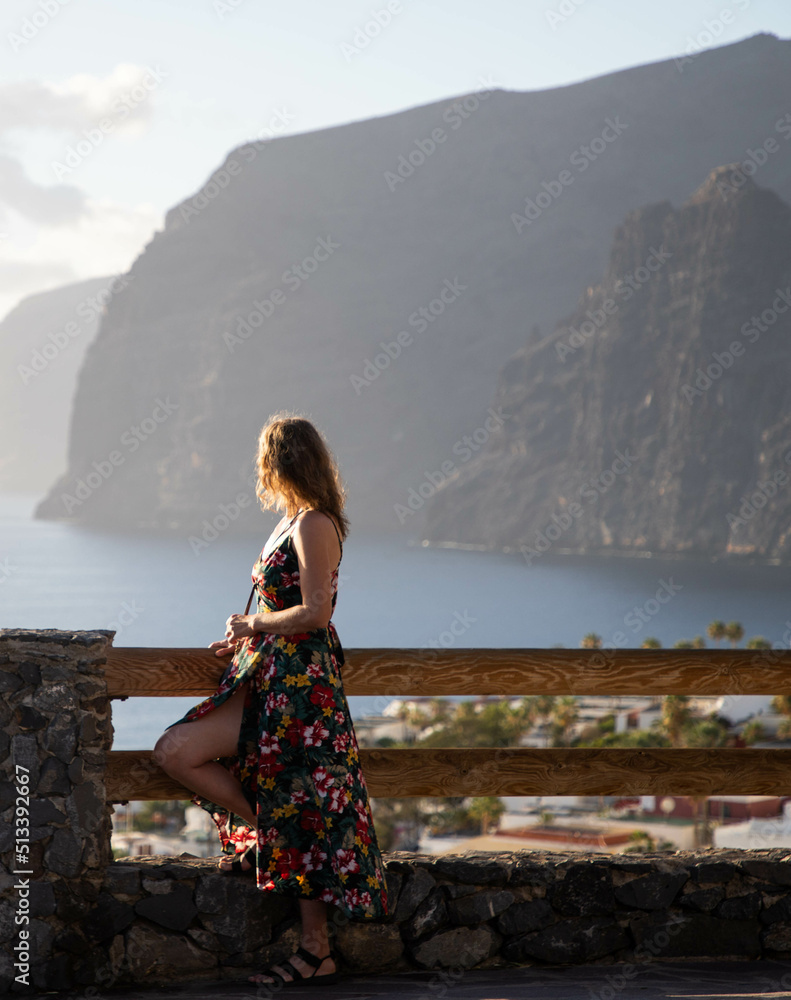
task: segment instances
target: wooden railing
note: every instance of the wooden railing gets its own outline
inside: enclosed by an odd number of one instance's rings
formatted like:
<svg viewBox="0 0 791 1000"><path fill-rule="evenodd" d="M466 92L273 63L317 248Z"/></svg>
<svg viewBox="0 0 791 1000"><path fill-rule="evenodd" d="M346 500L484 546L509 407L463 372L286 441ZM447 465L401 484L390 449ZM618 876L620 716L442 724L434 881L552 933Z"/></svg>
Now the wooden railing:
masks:
<svg viewBox="0 0 791 1000"><path fill-rule="evenodd" d="M443 650L387 649L347 649L342 681L346 695L397 697L468 695L512 697L526 695L791 695L791 650L690 649L470 649ZM791 795L791 749L593 748L361 749L361 763L370 794L383 797L517 795L756 794ZM109 697L152 696L190 696L199 699L214 693L226 662L205 649L112 648L108 654L106 673ZM108 800L115 802L145 799L187 799L193 794L158 768L152 751L110 751L107 770Z"/></svg>

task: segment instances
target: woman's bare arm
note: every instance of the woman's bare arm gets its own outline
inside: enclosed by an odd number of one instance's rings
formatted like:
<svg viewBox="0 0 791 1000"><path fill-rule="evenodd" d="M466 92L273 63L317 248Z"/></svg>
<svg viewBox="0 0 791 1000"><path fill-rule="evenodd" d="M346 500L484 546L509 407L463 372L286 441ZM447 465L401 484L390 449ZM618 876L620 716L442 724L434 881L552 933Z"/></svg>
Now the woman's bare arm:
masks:
<svg viewBox="0 0 791 1000"><path fill-rule="evenodd" d="M226 641L234 642L260 632L284 635L296 634L327 626L332 614L332 598L331 577L339 558L339 547L335 529L329 517L317 511L307 511L296 522L292 537L295 552L297 556L302 603L283 610L249 615L231 615L226 622ZM224 655L222 644L212 644L217 650L217 655Z"/></svg>

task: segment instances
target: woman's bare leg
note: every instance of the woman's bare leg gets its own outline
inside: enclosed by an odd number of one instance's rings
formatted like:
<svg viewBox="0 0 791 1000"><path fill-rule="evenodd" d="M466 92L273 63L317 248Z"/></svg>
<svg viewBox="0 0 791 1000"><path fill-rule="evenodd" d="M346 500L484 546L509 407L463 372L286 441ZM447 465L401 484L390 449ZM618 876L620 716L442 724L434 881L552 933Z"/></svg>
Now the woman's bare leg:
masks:
<svg viewBox="0 0 791 1000"><path fill-rule="evenodd" d="M330 953L327 918L327 903L317 900L300 900L300 911L302 927L301 945L308 951L320 958ZM315 971L318 973L329 973L335 970L334 963L328 960L323 966ZM301 960L297 959L295 964Z"/></svg>
<svg viewBox="0 0 791 1000"><path fill-rule="evenodd" d="M317 900L299 900L302 927L301 946L307 951L319 958L327 956L318 968L308 965L296 954L289 960L304 977L310 978L315 972L317 978L336 972L336 966L330 955L327 918L327 904ZM249 981L264 984L277 982L270 977L262 974L249 977ZM294 978L287 968L276 965L271 967L287 980Z"/></svg>
<svg viewBox="0 0 791 1000"><path fill-rule="evenodd" d="M154 752L155 759L165 772L191 790L240 816L255 830L257 823L256 816L244 794L240 782L215 758L236 755L247 683L243 684L226 701L198 719L172 726L158 739Z"/></svg>

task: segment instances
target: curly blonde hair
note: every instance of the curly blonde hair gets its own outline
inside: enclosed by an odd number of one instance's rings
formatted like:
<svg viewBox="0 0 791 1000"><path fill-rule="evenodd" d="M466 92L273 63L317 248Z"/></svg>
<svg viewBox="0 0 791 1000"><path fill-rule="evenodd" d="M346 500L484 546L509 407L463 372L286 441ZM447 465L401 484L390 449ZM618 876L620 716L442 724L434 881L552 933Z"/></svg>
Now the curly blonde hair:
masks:
<svg viewBox="0 0 791 1000"><path fill-rule="evenodd" d="M350 523L344 512L345 490L336 462L323 437L313 424L305 417L283 411L270 416L259 434L257 455L255 463L258 479L255 491L263 510L284 510L287 516L292 517L300 507L309 507L334 516L340 528L341 538L347 538Z"/></svg>

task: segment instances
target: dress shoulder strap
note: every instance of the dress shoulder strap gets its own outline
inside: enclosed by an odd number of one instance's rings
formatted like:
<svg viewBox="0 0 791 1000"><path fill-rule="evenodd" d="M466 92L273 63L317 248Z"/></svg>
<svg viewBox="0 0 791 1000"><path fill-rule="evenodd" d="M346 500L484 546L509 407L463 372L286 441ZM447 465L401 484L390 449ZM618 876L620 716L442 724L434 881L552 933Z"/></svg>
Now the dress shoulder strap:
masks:
<svg viewBox="0 0 791 1000"><path fill-rule="evenodd" d="M327 515L329 518L336 532L340 546L341 556L342 558L343 548L343 542L334 519L331 516ZM300 510L295 516L290 523L289 528L293 524L297 517L302 513L304 513L304 510Z"/></svg>
<svg viewBox="0 0 791 1000"><path fill-rule="evenodd" d="M343 543L341 537L334 519L330 517L330 519L336 532L338 539L342 557L343 547Z"/></svg>

